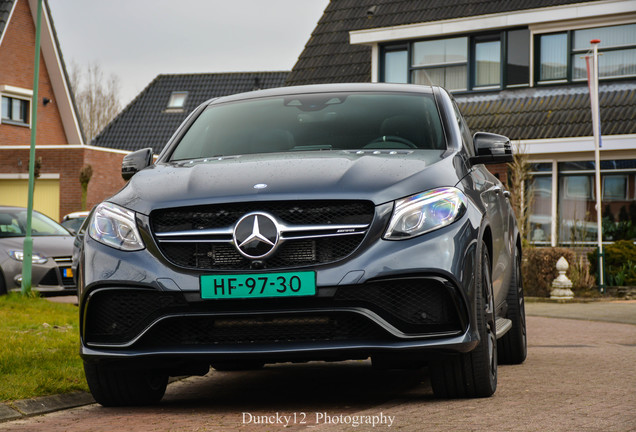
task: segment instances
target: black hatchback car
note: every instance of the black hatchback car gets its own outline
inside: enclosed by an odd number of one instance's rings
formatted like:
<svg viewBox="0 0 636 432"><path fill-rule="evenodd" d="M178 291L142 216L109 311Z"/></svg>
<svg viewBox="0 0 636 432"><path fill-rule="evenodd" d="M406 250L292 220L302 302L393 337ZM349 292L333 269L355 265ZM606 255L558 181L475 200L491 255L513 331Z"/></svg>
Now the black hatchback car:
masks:
<svg viewBox="0 0 636 432"><path fill-rule="evenodd" d="M219 370L256 369L267 363L371 358L375 366L393 368L429 365L434 393L440 397L486 397L496 392L498 363L522 363L527 355L524 304L520 275L521 241L505 188L483 165L511 160L510 140L487 132L471 135L452 97L440 87L381 84L295 86L212 99L196 109L178 130L154 163L151 148L130 154L123 161L122 174L131 181L118 193L95 208L84 225L76 267L80 294L81 348L88 383L95 400L104 405L148 404L161 400L169 376L206 373L211 366Z"/></svg>

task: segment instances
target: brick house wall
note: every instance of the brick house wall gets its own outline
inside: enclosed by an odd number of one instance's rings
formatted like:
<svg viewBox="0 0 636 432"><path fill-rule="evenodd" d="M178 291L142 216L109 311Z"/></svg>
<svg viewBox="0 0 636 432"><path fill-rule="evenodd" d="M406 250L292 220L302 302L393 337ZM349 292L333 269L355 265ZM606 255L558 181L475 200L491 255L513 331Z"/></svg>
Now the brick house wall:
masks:
<svg viewBox="0 0 636 432"><path fill-rule="evenodd" d="M502 182L504 186L508 187L508 168L507 164L503 163L504 164L498 164L486 165L486 168Z"/></svg>
<svg viewBox="0 0 636 432"><path fill-rule="evenodd" d="M84 163L92 165L93 173L88 189L87 206L90 208L116 193L123 187L126 183L121 176L121 166L124 154L120 152L113 152L106 149L98 149L93 148L85 150L85 156ZM79 179L79 169L76 178Z"/></svg>
<svg viewBox="0 0 636 432"><path fill-rule="evenodd" d="M84 165L89 164L93 167L93 176L88 186L87 205L89 209L118 191L125 183L121 176L121 163L125 153L81 145L81 142L70 142L65 132L63 120L56 102L50 72L56 74L64 74L63 70L48 70L60 67L56 62L46 65L43 51L40 60L38 99L30 101L37 104L36 160L41 160L40 175L50 174L59 179L59 213L60 217L68 213L80 210L82 190L79 181L79 173ZM16 0L15 8L5 29L0 47L0 85L32 90L34 69L35 26L28 0ZM27 126L0 123L0 174L4 179L21 178L28 174L31 128ZM42 103L44 97L51 101L46 106ZM66 94L58 96L66 98Z"/></svg>
<svg viewBox="0 0 636 432"><path fill-rule="evenodd" d="M7 85L31 90L33 86L35 28L27 0L18 0L12 17L4 32L4 38L0 47L0 85ZM40 61L39 90L38 101L31 101L38 103L36 141L38 145L59 145L68 143L59 111L56 104L47 66L41 54ZM31 131L29 127L4 124L0 124L0 146L7 145L29 145ZM41 103L45 97L52 101L45 106Z"/></svg>
<svg viewBox="0 0 636 432"><path fill-rule="evenodd" d="M92 207L115 193L124 186L125 182L120 175L114 175L121 172L121 164L124 154L87 147L73 146L65 149L40 147L36 149L36 159L42 159L40 174L59 174L60 188L60 217L71 212L81 210L81 186L79 182L80 171L85 164L90 164L93 169L93 175L88 187L87 202L88 210ZM0 149L0 174L28 174L29 149Z"/></svg>

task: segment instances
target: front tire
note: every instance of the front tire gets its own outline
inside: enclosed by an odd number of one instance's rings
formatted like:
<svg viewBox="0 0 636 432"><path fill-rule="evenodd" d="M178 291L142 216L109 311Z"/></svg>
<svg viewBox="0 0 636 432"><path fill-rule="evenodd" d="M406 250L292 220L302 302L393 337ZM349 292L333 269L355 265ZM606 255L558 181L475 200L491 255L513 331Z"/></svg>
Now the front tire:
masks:
<svg viewBox="0 0 636 432"><path fill-rule="evenodd" d="M168 375L155 371L124 369L85 361L84 366L86 378L90 391L97 402L106 407L121 406L138 406L157 404L165 393L168 381Z"/></svg>
<svg viewBox="0 0 636 432"><path fill-rule="evenodd" d="M435 396L442 398L465 398L488 397L495 393L497 385L497 370L498 366L494 300L490 272L490 261L487 248L483 243L481 257L476 276L476 325L481 342L471 352L445 356L431 363L430 369L432 386Z"/></svg>

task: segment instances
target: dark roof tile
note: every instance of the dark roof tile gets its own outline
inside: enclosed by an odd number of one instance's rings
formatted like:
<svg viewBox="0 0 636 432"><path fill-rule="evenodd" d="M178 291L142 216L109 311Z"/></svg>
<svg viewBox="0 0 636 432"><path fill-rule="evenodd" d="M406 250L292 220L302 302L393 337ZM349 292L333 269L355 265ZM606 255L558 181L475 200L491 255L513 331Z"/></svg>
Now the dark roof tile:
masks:
<svg viewBox="0 0 636 432"><path fill-rule="evenodd" d="M342 82L341 77L333 75L333 69L324 69L315 63L324 56L329 56L331 65L339 65L351 71L345 75L350 82L370 82L370 47L351 45L349 41L349 31L356 30L378 28L428 22L518 10L522 10L600 0L331 0L324 12L292 71L287 81L287 85L296 85L335 82ZM372 6L376 6L374 14L370 17L366 13Z"/></svg>
<svg viewBox="0 0 636 432"><path fill-rule="evenodd" d="M13 7L15 0L0 0L0 38L1 38L9 18L9 15Z"/></svg>
<svg viewBox="0 0 636 432"><path fill-rule="evenodd" d="M455 95L456 100L471 130L497 133L505 135L514 140L592 136L591 112L588 87L584 84L573 85L548 88L535 88L508 90L492 94L477 94ZM626 81L619 84L601 84L599 90L602 127L602 135L629 134L636 134L636 81Z"/></svg>

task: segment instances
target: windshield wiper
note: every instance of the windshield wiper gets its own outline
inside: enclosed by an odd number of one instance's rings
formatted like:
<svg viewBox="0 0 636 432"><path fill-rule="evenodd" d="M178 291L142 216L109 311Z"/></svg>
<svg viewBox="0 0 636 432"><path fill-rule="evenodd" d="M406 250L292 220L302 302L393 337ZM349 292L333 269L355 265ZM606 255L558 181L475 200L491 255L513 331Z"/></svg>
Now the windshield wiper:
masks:
<svg viewBox="0 0 636 432"><path fill-rule="evenodd" d="M327 150L331 150L334 148L330 145L309 145L305 146L295 146L289 150L293 152L298 151L318 151Z"/></svg>

